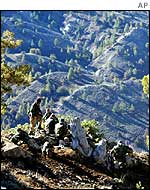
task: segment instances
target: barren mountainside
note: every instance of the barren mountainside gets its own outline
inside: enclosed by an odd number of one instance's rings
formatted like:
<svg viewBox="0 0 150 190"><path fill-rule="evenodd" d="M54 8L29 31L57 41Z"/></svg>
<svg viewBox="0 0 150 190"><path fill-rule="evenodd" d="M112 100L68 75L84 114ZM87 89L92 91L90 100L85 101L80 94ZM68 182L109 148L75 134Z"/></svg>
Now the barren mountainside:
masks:
<svg viewBox="0 0 150 190"><path fill-rule="evenodd" d="M6 53L5 57L9 65L24 64L31 64L31 72L33 80L30 86L24 87L20 87L14 86L11 95L7 94L4 98L9 105L6 113L2 118L2 128L14 127L18 124L29 123L29 118L27 114L30 106L38 95L44 98L42 102L42 111L44 112L48 104L56 114L61 114L71 116L79 116L81 120L88 119L96 119L99 123L99 128L109 140L122 140L128 144L130 144L138 151L148 151L145 142L145 134L147 133L149 121L148 112L148 97L143 93L141 79L149 73L149 14L145 11L1 11L1 32L7 29L14 32L16 39L23 39L23 44L19 47L15 49L8 49Z"/></svg>

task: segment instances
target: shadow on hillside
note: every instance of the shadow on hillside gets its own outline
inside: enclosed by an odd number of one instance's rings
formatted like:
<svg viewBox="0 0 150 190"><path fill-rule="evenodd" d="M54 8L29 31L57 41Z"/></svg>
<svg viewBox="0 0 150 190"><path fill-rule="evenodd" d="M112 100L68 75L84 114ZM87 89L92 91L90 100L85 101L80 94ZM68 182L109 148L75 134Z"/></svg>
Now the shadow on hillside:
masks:
<svg viewBox="0 0 150 190"><path fill-rule="evenodd" d="M27 185L22 182L18 181L16 177L9 172L9 171L4 170L2 171L1 172L1 186L6 187L8 189L22 189L20 188L26 189L30 189Z"/></svg>
<svg viewBox="0 0 150 190"><path fill-rule="evenodd" d="M72 168L74 168L73 174L74 172L74 174L82 176L82 175L85 176L89 176L87 177L91 180L93 180L97 181L97 178L95 176L91 175L89 171L86 170L88 169L82 166L84 165L78 165L81 164L77 161L73 159L69 159L65 158L62 156L55 155L53 158L53 160L55 160L68 166Z"/></svg>
<svg viewBox="0 0 150 190"><path fill-rule="evenodd" d="M80 78L77 74L77 76L74 76L76 84L80 85L83 84L89 84L94 83L94 80L89 77L85 75L82 75Z"/></svg>
<svg viewBox="0 0 150 190"><path fill-rule="evenodd" d="M113 178L115 177L119 178L122 176L124 176L124 184L127 187L131 186L133 188L135 187L137 182L140 181L141 181L143 186L147 189L150 185L149 178L149 167L147 164L143 163L140 162L138 165L133 167L134 168L126 169L124 167L124 169L116 171L108 171L103 165L97 164L93 164L93 160L91 159L87 159L85 158L77 161L73 159L67 158L63 158L65 157L55 155L53 158L53 160L57 160L59 162L67 165L70 167L74 168L74 174L81 176L82 179L82 174L84 177L84 175L88 176L89 179L92 180L98 181L98 175L97 177L92 175L93 172L91 173L90 169L103 174L109 176Z"/></svg>
<svg viewBox="0 0 150 190"><path fill-rule="evenodd" d="M83 111L79 110L73 105L70 103L66 101L64 103L65 106L72 110L76 111L80 113L85 114Z"/></svg>
<svg viewBox="0 0 150 190"><path fill-rule="evenodd" d="M31 161L32 160L24 159L22 157L21 164L21 165L18 164L20 160L21 159L17 159L11 160L13 166L16 167L21 168L19 169L29 170L35 173L38 171L38 173L49 178L56 178L55 174L44 164L40 162L40 159L39 161L35 159Z"/></svg>
<svg viewBox="0 0 150 190"><path fill-rule="evenodd" d="M135 116L137 118L131 117L128 116L130 115L125 115L125 116L120 114L114 113L105 106L106 107L102 106L104 105L98 104L95 102L91 100L92 101L87 101L81 98L78 98L80 102L81 101L84 104L94 108L97 109L101 110L104 113L110 116L115 120L119 121L120 123L128 125L129 124L133 124L141 127L142 128L146 126L144 125L148 123L146 122L145 122L141 120Z"/></svg>

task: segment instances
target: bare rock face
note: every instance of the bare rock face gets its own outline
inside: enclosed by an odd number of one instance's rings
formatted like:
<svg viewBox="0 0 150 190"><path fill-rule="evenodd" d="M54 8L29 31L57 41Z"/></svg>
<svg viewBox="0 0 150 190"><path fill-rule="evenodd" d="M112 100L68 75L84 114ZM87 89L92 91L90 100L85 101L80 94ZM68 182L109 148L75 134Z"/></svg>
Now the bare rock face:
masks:
<svg viewBox="0 0 150 190"><path fill-rule="evenodd" d="M79 118L76 118L71 122L70 127L72 135L72 148L77 150L82 154L87 157L90 157L92 153L93 150L88 143L86 136L85 130L83 129L81 125L80 120Z"/></svg>
<svg viewBox="0 0 150 190"><path fill-rule="evenodd" d="M19 157L27 158L31 158L32 156L30 153L24 150L19 146L14 144L15 143L10 142L6 142L5 145L6 146L3 146L1 150L2 154L3 157L16 158L21 158Z"/></svg>

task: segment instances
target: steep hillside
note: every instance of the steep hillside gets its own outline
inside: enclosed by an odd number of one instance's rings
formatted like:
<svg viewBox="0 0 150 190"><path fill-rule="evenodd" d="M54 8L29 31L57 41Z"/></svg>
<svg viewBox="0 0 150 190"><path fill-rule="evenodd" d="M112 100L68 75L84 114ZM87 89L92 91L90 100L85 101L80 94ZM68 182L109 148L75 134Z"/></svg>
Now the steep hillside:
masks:
<svg viewBox="0 0 150 190"><path fill-rule="evenodd" d="M16 37L23 40L23 45L15 49L8 49L5 56L9 65L24 64L30 64L32 67L31 72L33 81L29 87L13 87L13 93L5 95L5 101L9 104L7 113L2 118L2 128L10 127L14 127L19 123L23 124L29 121L27 113L31 104L38 95L43 97L42 107L43 113L47 105L50 105L54 112L56 113L74 116L78 116L84 119L96 119L99 123L101 131L104 131L108 139L116 140L120 139L132 145L138 152L142 150L147 151L145 144L145 134L147 133L149 120L148 113L148 98L143 94L141 82L142 76L149 74L149 26L148 22L149 18L148 12L144 11L62 11L2 11L1 18L2 32L7 29L13 31Z"/></svg>

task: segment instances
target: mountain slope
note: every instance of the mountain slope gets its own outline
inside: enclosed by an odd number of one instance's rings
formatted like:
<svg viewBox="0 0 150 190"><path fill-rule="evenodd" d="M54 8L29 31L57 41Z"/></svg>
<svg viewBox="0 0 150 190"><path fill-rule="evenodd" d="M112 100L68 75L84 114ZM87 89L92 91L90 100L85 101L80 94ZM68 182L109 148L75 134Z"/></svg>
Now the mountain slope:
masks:
<svg viewBox="0 0 150 190"><path fill-rule="evenodd" d="M99 121L100 125L100 130L104 131L107 137L114 140L116 137L132 145L139 151L143 150L147 151L145 144L145 137L148 127L148 98L143 94L141 82L142 76L149 74L149 42L149 26L148 22L149 18L148 12L144 11L48 11L2 11L2 32L7 29L12 30L17 38L23 39L23 45L13 50L9 49L6 53L6 59L9 65L24 64L30 64L32 68L31 72L33 77L33 81L29 87L13 87L13 91L11 95L5 95L5 99L9 104L7 113L2 117L2 128L9 127L15 127L17 124L29 122L27 112L34 99L39 95L44 97L42 104L42 110L45 111L45 107L49 104L55 113L66 114L74 116L76 115L85 119L95 119Z"/></svg>

